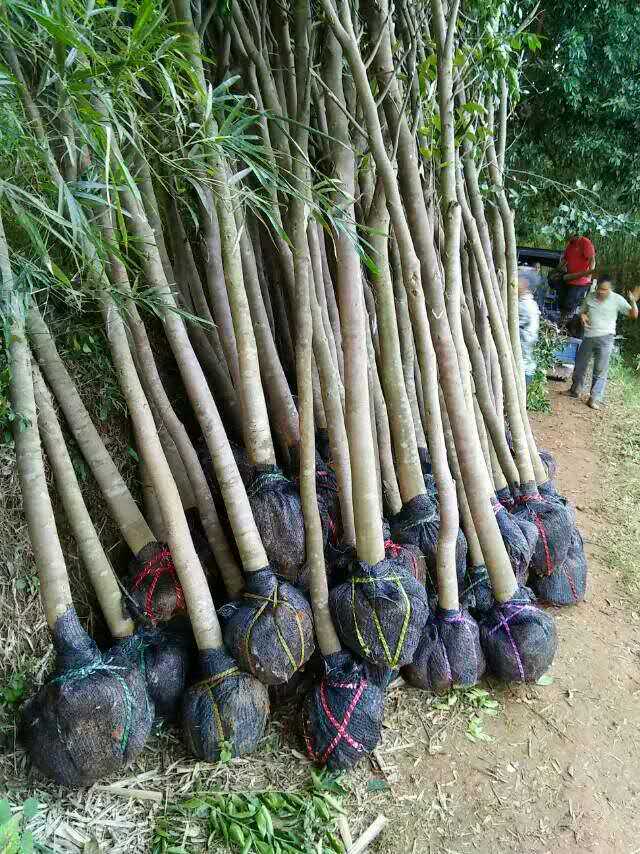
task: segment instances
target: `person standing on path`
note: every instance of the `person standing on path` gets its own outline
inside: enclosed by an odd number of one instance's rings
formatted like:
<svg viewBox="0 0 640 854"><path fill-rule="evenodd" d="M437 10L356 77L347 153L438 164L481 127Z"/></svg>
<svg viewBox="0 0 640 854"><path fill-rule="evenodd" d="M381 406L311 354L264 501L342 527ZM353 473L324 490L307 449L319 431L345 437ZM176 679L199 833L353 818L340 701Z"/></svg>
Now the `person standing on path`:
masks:
<svg viewBox="0 0 640 854"><path fill-rule="evenodd" d="M570 239L564 251L561 263L565 271L563 276L562 311L564 318L569 318L575 313L586 296L591 285L596 262L595 257L595 248L591 240L586 236L577 236L573 235Z"/></svg>
<svg viewBox="0 0 640 854"><path fill-rule="evenodd" d="M634 320L638 318L638 309L636 301L640 295L640 286L628 292L629 302L622 296L613 292L611 276L602 274L596 286L586 296L580 310L580 318L584 328L584 336L577 354L572 384L568 394L576 398L580 397L589 364L593 356L594 363L591 389L588 405L593 409L600 409L607 382L609 362L615 339L617 319L620 314Z"/></svg>
<svg viewBox="0 0 640 854"><path fill-rule="evenodd" d="M518 297L519 325L521 347L526 386L528 388L535 374L536 368L536 361L534 353L539 334L540 312L539 308L534 297L534 289L538 282L535 271L530 268L520 268L518 282Z"/></svg>

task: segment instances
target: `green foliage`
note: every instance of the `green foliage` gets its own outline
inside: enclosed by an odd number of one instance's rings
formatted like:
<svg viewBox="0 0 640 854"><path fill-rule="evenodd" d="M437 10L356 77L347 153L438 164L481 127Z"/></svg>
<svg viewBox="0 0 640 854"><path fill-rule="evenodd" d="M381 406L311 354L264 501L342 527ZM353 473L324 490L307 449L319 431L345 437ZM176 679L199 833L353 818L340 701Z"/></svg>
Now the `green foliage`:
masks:
<svg viewBox="0 0 640 854"><path fill-rule="evenodd" d="M38 813L39 803L33 799L26 800L21 811L13 814L10 803L3 799L0 803L0 854L30 854L36 849L32 833L26 829L26 824Z"/></svg>
<svg viewBox="0 0 640 854"><path fill-rule="evenodd" d="M346 793L339 780L325 773L313 772L309 789L298 793L271 791L258 793L199 792L171 807L165 815L157 821L153 842L153 854L188 854L196 849L187 846L185 828L198 823L208 838L208 850L220 850L221 844L240 854L339 854L345 850L336 832L337 816L343 812L341 801Z"/></svg>
<svg viewBox="0 0 640 854"><path fill-rule="evenodd" d="M640 78L637 72L640 61L640 6L633 0L596 0L578 5L568 0L556 0L545 4L537 23L542 45L536 62L528 67L528 91L511 126L513 145L510 152L511 186L519 192L521 240L527 241L540 235L552 243L562 242L569 233L591 231L596 237L638 229L640 198L640 139L636 130L640 111Z"/></svg>
<svg viewBox="0 0 640 854"><path fill-rule="evenodd" d="M534 357L536 361L536 371L527 392L527 407L530 411L549 412L551 408L547 388L548 384L547 373L554 363L554 354L563 347L567 339L559 331L555 325L541 317L539 335L534 352Z"/></svg>
<svg viewBox="0 0 640 854"><path fill-rule="evenodd" d="M488 742L493 739L484 731L485 717L495 717L500 712L500 705L487 690L479 687L471 688L455 688L435 703L435 708L439 710L461 714L466 717L466 728L465 737L471 742Z"/></svg>

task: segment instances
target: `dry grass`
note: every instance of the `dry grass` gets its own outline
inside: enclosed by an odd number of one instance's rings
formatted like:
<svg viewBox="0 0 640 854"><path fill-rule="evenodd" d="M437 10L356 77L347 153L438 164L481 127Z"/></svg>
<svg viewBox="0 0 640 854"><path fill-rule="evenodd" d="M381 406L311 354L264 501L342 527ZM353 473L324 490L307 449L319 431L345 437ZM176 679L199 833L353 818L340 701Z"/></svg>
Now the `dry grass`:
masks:
<svg viewBox="0 0 640 854"><path fill-rule="evenodd" d="M307 788L311 768L295 735L297 713L294 708L279 709L274 717L257 755L217 765L196 762L186 754L176 730L161 728L154 733L141 756L123 777L108 779L86 791L66 790L48 782L32 770L16 738L15 718L20 699L28 696L42 683L53 663L53 653L39 598L39 586L22 511L13 448L0 445L0 613L0 790L16 810L30 796L40 801L40 811L29 824L42 851L82 854L141 854L151 850L156 819L189 794L199 790L301 790ZM383 741L373 757L343 781L349 792L345 805L354 839L381 811L391 819L375 850L397 852L398 834L411 820L417 806L421 817L447 824L447 791L428 786L429 758L440 753L454 736L461 740L475 731L470 722L483 717L473 697L462 693L447 701L416 691L396 688L388 694ZM118 402L109 400L113 388L108 366L93 354L79 354L67 363L114 459L133 490L137 492L137 468L129 450L130 436ZM109 640L60 507L55 506L59 530L68 565L76 607L85 626L100 643ZM117 569L122 558L118 546L118 535L93 482L76 451L76 459L88 508ZM189 819L184 851L202 851L205 840L197 820ZM399 766L413 765L415 787L397 786ZM110 418L100 420L105 406L110 407Z"/></svg>

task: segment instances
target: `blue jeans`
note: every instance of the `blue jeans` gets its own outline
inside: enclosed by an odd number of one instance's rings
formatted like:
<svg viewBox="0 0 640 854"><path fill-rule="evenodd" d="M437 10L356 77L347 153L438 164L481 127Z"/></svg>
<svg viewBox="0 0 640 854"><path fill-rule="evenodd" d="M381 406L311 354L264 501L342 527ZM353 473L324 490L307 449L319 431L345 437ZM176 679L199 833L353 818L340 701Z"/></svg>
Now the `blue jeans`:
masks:
<svg viewBox="0 0 640 854"><path fill-rule="evenodd" d="M606 386L610 356L613 348L615 336L611 334L609 335L583 338L576 357L571 391L577 394L581 392L589 364L593 356L594 362L593 375L591 387L591 400L598 402L602 400Z"/></svg>

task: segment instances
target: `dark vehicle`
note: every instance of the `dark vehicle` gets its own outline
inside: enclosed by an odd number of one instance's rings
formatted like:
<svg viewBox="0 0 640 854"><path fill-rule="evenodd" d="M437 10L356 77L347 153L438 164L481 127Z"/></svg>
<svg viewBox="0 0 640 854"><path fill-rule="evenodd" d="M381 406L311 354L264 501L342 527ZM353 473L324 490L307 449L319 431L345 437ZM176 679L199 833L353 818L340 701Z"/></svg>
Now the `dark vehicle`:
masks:
<svg viewBox="0 0 640 854"><path fill-rule="evenodd" d="M541 249L526 247L518 247L517 251L519 264L528 265L532 266L539 262L542 267L552 268L556 268L560 263L562 255L562 250L557 250Z"/></svg>

